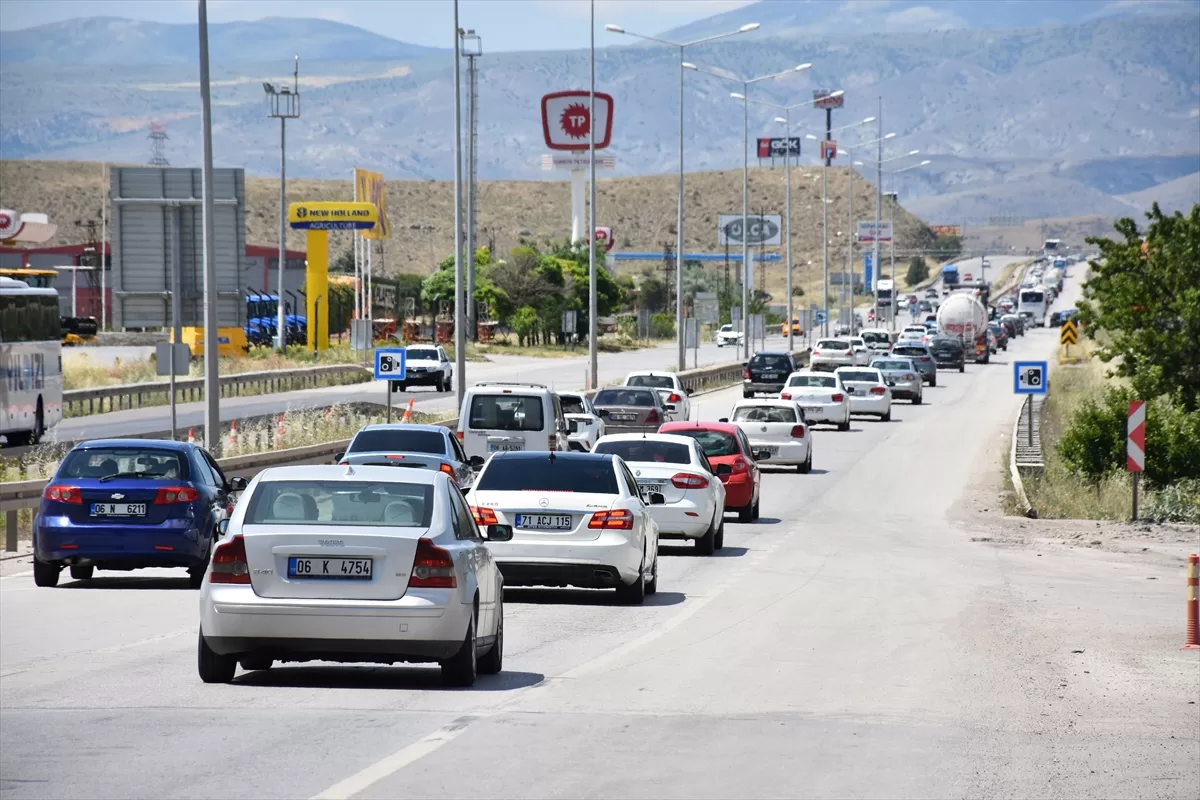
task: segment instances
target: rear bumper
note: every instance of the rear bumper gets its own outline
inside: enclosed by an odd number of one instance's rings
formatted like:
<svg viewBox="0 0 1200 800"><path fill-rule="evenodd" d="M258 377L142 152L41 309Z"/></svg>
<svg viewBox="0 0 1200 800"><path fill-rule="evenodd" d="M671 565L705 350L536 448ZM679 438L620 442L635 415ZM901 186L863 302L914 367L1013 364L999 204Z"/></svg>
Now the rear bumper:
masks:
<svg viewBox="0 0 1200 800"><path fill-rule="evenodd" d="M891 403L887 396L882 396L877 398L866 397L860 398L853 398L851 401L851 411L855 414L885 414L889 412Z"/></svg>
<svg viewBox="0 0 1200 800"><path fill-rule="evenodd" d="M250 586L216 586L206 583L201 598L201 628L210 647L219 654L266 656L277 660L418 661L440 660L452 656L461 645L473 613L473 604L460 602L455 590L414 590L395 601L340 601L325 599L284 599L259 597Z"/></svg>
<svg viewBox="0 0 1200 800"><path fill-rule="evenodd" d="M187 518L171 519L158 525L106 524L73 523L66 517L44 517L39 514L34 525L33 543L35 556L39 561L92 564L104 569L129 569L149 567L186 567L195 565L206 558L211 532L202 535L195 519Z"/></svg>
<svg viewBox="0 0 1200 800"><path fill-rule="evenodd" d="M786 376L775 382L749 381L743 380L743 392L777 394L782 391L786 383Z"/></svg>
<svg viewBox="0 0 1200 800"><path fill-rule="evenodd" d="M683 500L673 504L651 507L650 512L658 527L660 538L700 538L707 532L714 516L714 509L710 506L703 506Z"/></svg>
<svg viewBox="0 0 1200 800"><path fill-rule="evenodd" d="M638 577L642 559L641 543L613 532L603 532L599 538L591 541L541 543L525 541L491 543L487 545L504 577L505 586L578 586L588 588L601 588L615 586L617 580L630 584ZM610 577L605 578L594 573L608 570Z"/></svg>
<svg viewBox="0 0 1200 800"><path fill-rule="evenodd" d="M956 368L965 365L965 357L958 357L954 358L935 358L935 362L938 369L949 368Z"/></svg>
<svg viewBox="0 0 1200 800"><path fill-rule="evenodd" d="M759 463L761 467L767 467L788 465L792 466L804 463L808 460L811 446L810 440L807 436L802 440L794 441L790 443L780 444L776 442L763 442L750 439L752 448L757 451L774 447L778 448L778 453Z"/></svg>
<svg viewBox="0 0 1200 800"><path fill-rule="evenodd" d="M803 408L805 418L809 424L819 423L840 424L849 421L849 404L817 404L811 405L803 400L793 400Z"/></svg>
<svg viewBox="0 0 1200 800"><path fill-rule="evenodd" d="M854 366L854 359L850 357L835 358L823 357L811 358L809 368L815 371L835 371L837 367L848 366Z"/></svg>
<svg viewBox="0 0 1200 800"><path fill-rule="evenodd" d="M893 398L914 399L921 394L922 383L917 381L909 383L899 383L891 388Z"/></svg>
<svg viewBox="0 0 1200 800"><path fill-rule="evenodd" d="M442 381L443 375L441 372L426 373L420 373L406 372L405 381L393 382L393 386L397 383L403 383L407 385L437 385Z"/></svg>

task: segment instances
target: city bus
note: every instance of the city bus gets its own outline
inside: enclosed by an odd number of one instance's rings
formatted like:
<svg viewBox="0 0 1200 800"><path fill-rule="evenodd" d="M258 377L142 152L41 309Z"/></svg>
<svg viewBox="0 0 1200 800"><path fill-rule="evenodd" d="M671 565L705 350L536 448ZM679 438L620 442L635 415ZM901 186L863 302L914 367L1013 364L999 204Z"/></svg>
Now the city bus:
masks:
<svg viewBox="0 0 1200 800"><path fill-rule="evenodd" d="M1024 287L1019 290L1018 297L1017 314L1028 315L1033 326L1042 327L1047 325L1047 315L1048 307L1047 290L1044 285L1038 285L1034 287Z"/></svg>
<svg viewBox="0 0 1200 800"><path fill-rule="evenodd" d="M31 287L25 282L0 276L0 433L8 446L35 445L46 432L61 420L63 387L61 328L57 290L46 287Z"/></svg>

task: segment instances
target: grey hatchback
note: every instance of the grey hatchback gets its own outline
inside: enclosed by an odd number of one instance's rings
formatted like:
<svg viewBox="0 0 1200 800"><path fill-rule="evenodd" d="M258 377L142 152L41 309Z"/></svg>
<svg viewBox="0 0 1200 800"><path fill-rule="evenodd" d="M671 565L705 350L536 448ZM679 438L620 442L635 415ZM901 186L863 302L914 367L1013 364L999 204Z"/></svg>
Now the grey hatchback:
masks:
<svg viewBox="0 0 1200 800"><path fill-rule="evenodd" d="M966 355L964 346L957 338L950 336L935 336L929 343L937 368L956 368L961 373L965 371Z"/></svg>
<svg viewBox="0 0 1200 800"><path fill-rule="evenodd" d="M913 363L920 372L923 378L932 388L937 386L937 364L928 345L918 342L906 341L908 342L897 342L890 351L891 356L911 359Z"/></svg>

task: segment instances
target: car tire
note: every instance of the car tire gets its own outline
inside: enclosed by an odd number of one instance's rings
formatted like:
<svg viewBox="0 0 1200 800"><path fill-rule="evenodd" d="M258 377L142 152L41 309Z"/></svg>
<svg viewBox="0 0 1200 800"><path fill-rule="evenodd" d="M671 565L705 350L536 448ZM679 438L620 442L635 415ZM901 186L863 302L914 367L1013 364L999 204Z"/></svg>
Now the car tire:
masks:
<svg viewBox="0 0 1200 800"><path fill-rule="evenodd" d="M837 424L837 430L841 432L846 432L850 430L850 420L848 419L845 421Z"/></svg>
<svg viewBox="0 0 1200 800"><path fill-rule="evenodd" d="M760 517L760 500L756 499L752 507L752 520L757 521Z"/></svg>
<svg viewBox="0 0 1200 800"><path fill-rule="evenodd" d="M471 618L464 639L458 651L450 658L440 663L442 681L444 685L459 687L469 687L475 684L478 672L478 660L475 623L475 619Z"/></svg>
<svg viewBox="0 0 1200 800"><path fill-rule="evenodd" d="M240 660L240 665L243 670L248 671L264 671L270 669L274 663L273 659L262 656L251 656Z"/></svg>
<svg viewBox="0 0 1200 800"><path fill-rule="evenodd" d="M57 564L41 561L35 558L34 561L34 581L36 586L41 587L54 587L58 584L61 567Z"/></svg>
<svg viewBox="0 0 1200 800"><path fill-rule="evenodd" d="M721 550L724 546L724 516L722 512L719 520L714 545L716 550Z"/></svg>
<svg viewBox="0 0 1200 800"><path fill-rule="evenodd" d="M710 523L709 527L706 531L703 536L696 540L696 544L695 548L697 555L706 556L710 556L714 554L715 550L716 529L714 523Z"/></svg>
<svg viewBox="0 0 1200 800"><path fill-rule="evenodd" d="M497 612L498 616L495 637L492 647L478 660L477 670L479 674L495 675L501 673L503 666L503 648L504 644L503 635L503 604L499 603Z"/></svg>
<svg viewBox="0 0 1200 800"><path fill-rule="evenodd" d="M71 578L75 580L89 580L93 577L94 571L94 565L74 565L70 566L69 570Z"/></svg>
<svg viewBox="0 0 1200 800"><path fill-rule="evenodd" d="M407 386L406 382L400 382L393 384L396 388L396 392L403 392L407 391Z"/></svg>
<svg viewBox="0 0 1200 800"><path fill-rule="evenodd" d="M753 397L754 396L752 392L743 391L743 398L745 399L749 399Z"/></svg>
<svg viewBox="0 0 1200 800"><path fill-rule="evenodd" d="M797 467L797 471L802 474L807 474L811 472L812 466L812 455L811 449L805 462Z"/></svg>
<svg viewBox="0 0 1200 800"><path fill-rule="evenodd" d="M627 605L639 605L643 604L646 596L646 584L643 571L644 565L639 571L637 579L633 583L629 584L621 582L616 585L616 594L620 603Z"/></svg>
<svg viewBox="0 0 1200 800"><path fill-rule="evenodd" d="M912 398L911 403L913 405L920 405L923 399L922 395L923 394L919 392L916 396Z"/></svg>
<svg viewBox="0 0 1200 800"><path fill-rule="evenodd" d="M882 415L880 417L881 422L890 422L892 418L890 408L889 411Z"/></svg>
<svg viewBox="0 0 1200 800"><path fill-rule="evenodd" d="M937 386L937 376L935 372L930 382L930 384L931 388Z"/></svg>
<svg viewBox="0 0 1200 800"><path fill-rule="evenodd" d="M965 364L963 364L958 366L958 371L960 374L965 372Z"/></svg>
<svg viewBox="0 0 1200 800"><path fill-rule="evenodd" d="M208 647L202 632L198 633L197 658L198 675L204 683L229 683L235 675L237 666L237 660L234 656L218 654Z"/></svg>
<svg viewBox="0 0 1200 800"><path fill-rule="evenodd" d="M647 596L657 594L658 570L658 559L657 555L652 563L652 574L650 580L645 583L645 592Z"/></svg>
<svg viewBox="0 0 1200 800"><path fill-rule="evenodd" d="M211 558L214 543L220 534L214 529L213 536L210 542L206 553L201 561L187 568L189 584L190 589L201 589L209 562Z"/></svg>
<svg viewBox="0 0 1200 800"><path fill-rule="evenodd" d="M753 504L749 504L743 507L742 507L737 510L738 516L738 521L741 523L750 523L753 519Z"/></svg>

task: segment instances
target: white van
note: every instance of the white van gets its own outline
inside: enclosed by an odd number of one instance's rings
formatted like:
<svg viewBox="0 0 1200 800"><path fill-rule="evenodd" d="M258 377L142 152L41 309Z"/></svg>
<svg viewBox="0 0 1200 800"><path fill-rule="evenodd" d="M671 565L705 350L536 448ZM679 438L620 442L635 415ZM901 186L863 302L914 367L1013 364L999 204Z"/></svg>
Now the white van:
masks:
<svg viewBox="0 0 1200 800"><path fill-rule="evenodd" d="M476 455L486 458L492 453L507 451L569 451L569 425L562 410L559 397L545 385L535 384L499 382L483 382L467 388L458 420L457 435L468 458Z"/></svg>

